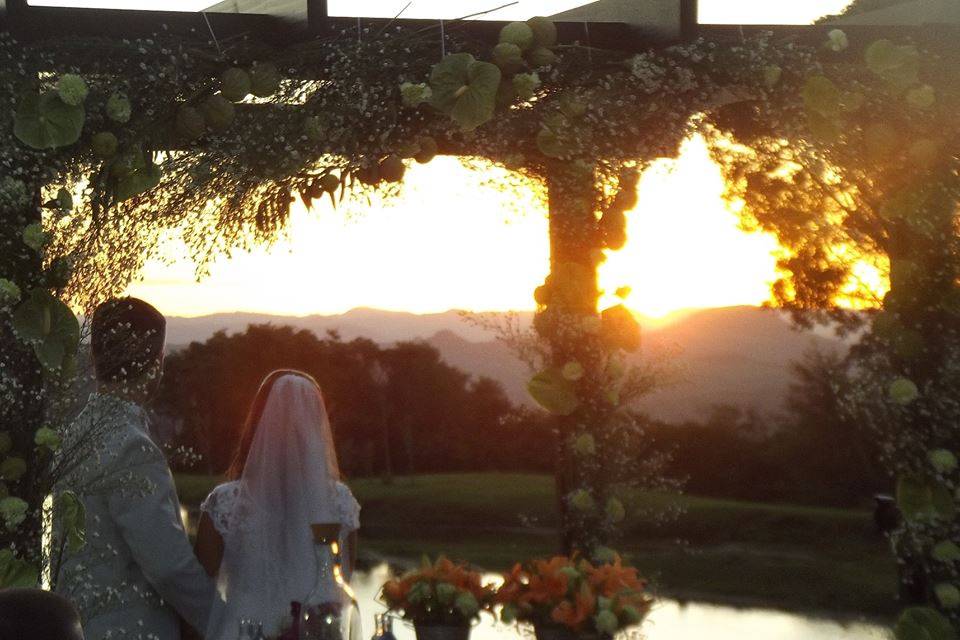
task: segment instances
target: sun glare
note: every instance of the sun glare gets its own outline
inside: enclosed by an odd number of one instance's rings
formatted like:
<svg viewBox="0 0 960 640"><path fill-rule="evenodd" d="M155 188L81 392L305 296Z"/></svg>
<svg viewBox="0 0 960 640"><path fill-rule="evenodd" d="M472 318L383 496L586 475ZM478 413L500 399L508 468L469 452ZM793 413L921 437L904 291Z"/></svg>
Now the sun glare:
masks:
<svg viewBox="0 0 960 640"><path fill-rule="evenodd" d="M509 176L501 169L471 170L453 158L441 158L408 171L400 198L391 201L351 202L346 209L334 210L326 201L308 212L299 200L294 205L289 233L273 246L215 261L205 279L195 282L194 267L174 241L167 249L167 264L155 261L147 265L143 281L132 286L129 293L154 301L166 314L193 316L225 311L254 311L281 315L336 314L360 306L428 314L452 309L485 310L521 310L533 308L532 291L542 282L549 268L548 225L544 201L531 189L504 189L500 186ZM718 167L711 162L703 139L688 141L679 160L657 162L641 180L639 205L628 216L629 242L623 250L610 253L600 272L600 287L611 292L624 285L632 288L629 306L643 315L659 317L684 308L763 303L775 274L772 237L743 233L721 199L723 183ZM611 294L604 302L616 302Z"/></svg>

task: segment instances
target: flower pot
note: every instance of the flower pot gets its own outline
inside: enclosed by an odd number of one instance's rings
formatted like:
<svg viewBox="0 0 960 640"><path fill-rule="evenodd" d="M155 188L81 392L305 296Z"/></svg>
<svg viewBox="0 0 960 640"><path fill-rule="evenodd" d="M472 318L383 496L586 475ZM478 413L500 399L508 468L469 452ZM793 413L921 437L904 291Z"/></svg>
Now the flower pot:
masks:
<svg viewBox="0 0 960 640"><path fill-rule="evenodd" d="M468 640L471 632L471 626L467 625L453 625L423 624L415 623L414 626L417 640Z"/></svg>

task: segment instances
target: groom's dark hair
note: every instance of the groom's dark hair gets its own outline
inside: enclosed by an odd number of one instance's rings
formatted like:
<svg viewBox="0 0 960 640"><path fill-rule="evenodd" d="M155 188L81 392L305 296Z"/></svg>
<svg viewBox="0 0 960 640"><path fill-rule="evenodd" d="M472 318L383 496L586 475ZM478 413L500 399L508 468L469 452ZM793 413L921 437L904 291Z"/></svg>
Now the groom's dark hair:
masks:
<svg viewBox="0 0 960 640"><path fill-rule="evenodd" d="M79 614L72 603L60 595L37 589L0 589L0 640L48 639L65 640L82 640L83 636Z"/></svg>
<svg viewBox="0 0 960 640"><path fill-rule="evenodd" d="M124 382L137 380L149 371L160 360L165 339L166 320L158 310L143 300L129 297L108 300L97 307L93 314L91 326L91 345L96 376L101 382Z"/></svg>

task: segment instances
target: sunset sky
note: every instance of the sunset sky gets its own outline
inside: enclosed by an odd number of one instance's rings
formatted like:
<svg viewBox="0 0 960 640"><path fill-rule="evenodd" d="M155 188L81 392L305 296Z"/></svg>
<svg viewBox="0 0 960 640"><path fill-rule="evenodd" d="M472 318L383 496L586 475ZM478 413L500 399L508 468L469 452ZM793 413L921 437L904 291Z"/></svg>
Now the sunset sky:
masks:
<svg viewBox="0 0 960 640"><path fill-rule="evenodd" d="M194 316L223 311L257 311L284 315L335 314L360 306L423 313L457 309L483 310L532 309L532 290L541 283L548 269L547 219L543 203L532 193L502 191L491 183L492 174L464 168L455 158L437 158L430 164L409 169L400 199L370 207L356 201L334 212L327 201L308 213L298 199L293 209L290 234L276 245L215 262L209 276L197 283L194 266L173 241L167 248L167 263L149 262L142 281L131 286L129 293L149 300L168 315ZM626 284L634 290L627 303L641 314L658 317L678 309L763 303L775 274L772 237L744 234L720 197L723 185L718 168L709 160L703 140L688 141L679 160L657 162L642 178L637 209L628 214L629 243L621 252L611 253L601 272L601 286L610 292ZM806 23L842 9L850 0L700 0L700 21L707 23ZM503 3L478 0L451 3L445 0L415 0L405 15L409 17L460 15ZM489 17L515 19L565 10L586 3L575 0L527 0ZM393 14L407 3L378 0L330 0L331 13ZM145 2L42 1L42 4L145 7ZM176 0L155 5L193 11L207 4L200 0Z"/></svg>

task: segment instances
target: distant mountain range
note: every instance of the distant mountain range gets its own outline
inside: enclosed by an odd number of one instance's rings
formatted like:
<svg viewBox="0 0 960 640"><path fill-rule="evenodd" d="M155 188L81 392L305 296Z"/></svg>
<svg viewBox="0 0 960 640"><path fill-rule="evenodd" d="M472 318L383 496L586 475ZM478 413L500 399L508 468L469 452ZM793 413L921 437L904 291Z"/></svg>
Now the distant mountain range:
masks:
<svg viewBox="0 0 960 640"><path fill-rule="evenodd" d="M644 326L644 348L634 357L668 363L678 379L675 383L650 395L639 406L653 417L669 421L702 419L713 405L724 403L753 408L765 414L779 412L790 381L790 365L811 349L843 351L846 343L824 332L797 331L780 311L751 307L729 307L682 312L665 321L641 321ZM486 330L467 323L457 311L424 315L357 308L342 315L293 317L246 313L218 314L193 318L168 317L167 340L172 349L195 341L204 341L219 330L242 332L250 324L288 325L321 334L334 330L347 340L362 336L384 344L407 340L422 340L436 347L448 363L477 376L487 376L500 382L513 402L529 404L525 386L531 372ZM533 315L527 312L519 314L521 324L528 325Z"/></svg>

